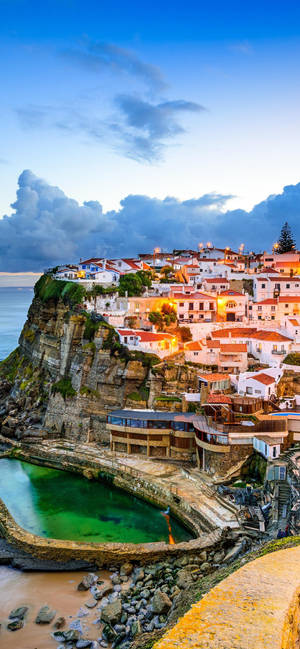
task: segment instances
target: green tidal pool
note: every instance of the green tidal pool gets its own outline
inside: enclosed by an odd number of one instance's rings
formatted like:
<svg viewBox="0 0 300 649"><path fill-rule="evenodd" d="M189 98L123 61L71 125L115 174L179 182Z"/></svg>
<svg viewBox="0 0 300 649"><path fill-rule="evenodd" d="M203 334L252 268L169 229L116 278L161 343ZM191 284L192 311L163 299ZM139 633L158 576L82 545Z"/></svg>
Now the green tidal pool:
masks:
<svg viewBox="0 0 300 649"><path fill-rule="evenodd" d="M162 541L168 542L168 532L167 521L158 508L104 481L100 482L91 481L72 473L34 465L14 459L0 459L0 496L15 520L20 526L30 532L47 538L66 539L77 541L98 542L143 543ZM172 534L176 543L190 540L194 535L170 515Z"/></svg>

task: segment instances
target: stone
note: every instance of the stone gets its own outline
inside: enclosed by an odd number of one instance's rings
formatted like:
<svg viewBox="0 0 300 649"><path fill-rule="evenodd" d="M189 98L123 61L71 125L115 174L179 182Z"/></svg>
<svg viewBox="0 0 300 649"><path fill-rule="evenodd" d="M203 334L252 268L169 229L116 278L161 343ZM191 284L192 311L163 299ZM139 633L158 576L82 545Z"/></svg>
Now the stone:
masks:
<svg viewBox="0 0 300 649"><path fill-rule="evenodd" d="M137 582L142 581L144 578L145 574L143 569L142 568L138 568L135 574L135 576L134 581Z"/></svg>
<svg viewBox="0 0 300 649"><path fill-rule="evenodd" d="M133 569L133 565L129 562L125 562L125 563L121 565L120 571L120 575L123 576L125 575L128 576L132 573Z"/></svg>
<svg viewBox="0 0 300 649"><path fill-rule="evenodd" d="M58 617L54 624L54 628L57 629L61 629L65 624L65 618L61 616L59 617Z"/></svg>
<svg viewBox="0 0 300 649"><path fill-rule="evenodd" d="M200 569L201 567L201 572L208 572L208 570L209 570L211 566L210 566L209 562L205 562L201 564Z"/></svg>
<svg viewBox="0 0 300 649"><path fill-rule="evenodd" d="M154 613L160 614L167 613L173 604L167 594L163 592L158 590L154 595L151 602L152 609Z"/></svg>
<svg viewBox="0 0 300 649"><path fill-rule="evenodd" d="M117 585L121 583L121 580L119 575L113 575L111 578L111 580L112 584Z"/></svg>
<svg viewBox="0 0 300 649"><path fill-rule="evenodd" d="M149 589L146 589L142 590L140 594L142 599L148 599L150 596L150 591Z"/></svg>
<svg viewBox="0 0 300 649"><path fill-rule="evenodd" d="M76 590L83 591L89 590L89 589L94 583L96 578L94 577L96 576L91 573L88 573L90 574L84 576L81 582L78 585Z"/></svg>
<svg viewBox="0 0 300 649"><path fill-rule="evenodd" d="M204 550L198 555L198 557L200 561L201 562L205 562L207 559L207 552L208 551Z"/></svg>
<svg viewBox="0 0 300 649"><path fill-rule="evenodd" d="M104 640L105 641L112 642L115 640L116 636L115 632L114 631L109 624L106 624L103 629L102 633L102 637Z"/></svg>
<svg viewBox="0 0 300 649"><path fill-rule="evenodd" d="M65 641L72 641L72 642L76 641L80 639L80 633L79 631L74 629L69 629L71 630L65 631L64 630L63 634Z"/></svg>
<svg viewBox="0 0 300 649"><path fill-rule="evenodd" d="M121 575L120 578L121 582L124 583L128 582L128 576L124 575L125 576Z"/></svg>
<svg viewBox="0 0 300 649"><path fill-rule="evenodd" d="M94 608L97 604L97 600L95 599L91 599L86 602L85 601L85 606L88 608Z"/></svg>
<svg viewBox="0 0 300 649"><path fill-rule="evenodd" d="M47 624L51 623L54 618L56 614L56 611L51 609L50 608L49 606L45 605L40 609L35 620L36 625L37 624Z"/></svg>
<svg viewBox="0 0 300 649"><path fill-rule="evenodd" d="M19 618L18 619L12 620L12 621L8 623L7 628L8 629L11 631L15 631L20 629L23 628L24 624L24 623L23 619Z"/></svg>
<svg viewBox="0 0 300 649"><path fill-rule="evenodd" d="M191 572L185 568L184 568L180 570L179 570L177 574L176 582L177 586L183 589L187 587L190 584L191 580Z"/></svg>
<svg viewBox="0 0 300 649"><path fill-rule="evenodd" d="M97 600L102 599L100 598L105 597L112 593L113 593L114 589L112 585L110 584L107 585L102 588L102 589L94 591L93 594L94 598Z"/></svg>
<svg viewBox="0 0 300 649"><path fill-rule="evenodd" d="M126 628L124 624L116 624L114 627L114 631L118 634L119 634L125 631L125 627Z"/></svg>
<svg viewBox="0 0 300 649"><path fill-rule="evenodd" d="M225 556L225 551L223 550L216 552L213 557L214 563L218 563L217 564L221 563Z"/></svg>
<svg viewBox="0 0 300 649"><path fill-rule="evenodd" d="M84 639L80 639L76 644L76 649L86 649L90 647L93 643L93 641L92 640Z"/></svg>
<svg viewBox="0 0 300 649"><path fill-rule="evenodd" d="M9 619L14 619L16 618L21 619L23 620L28 610L28 607L24 606L12 610L9 616Z"/></svg>
<svg viewBox="0 0 300 649"><path fill-rule="evenodd" d="M136 620L132 623L131 630L131 634L133 638L137 635L141 633L142 632L142 628L141 625L140 620Z"/></svg>
<svg viewBox="0 0 300 649"><path fill-rule="evenodd" d="M58 642L65 642L65 639L64 632L58 631L56 631L52 633L52 637Z"/></svg>
<svg viewBox="0 0 300 649"><path fill-rule="evenodd" d="M101 619L103 622L107 622L109 624L115 624L119 622L121 617L122 611L122 605L120 599L118 599L104 607L101 612Z"/></svg>
<svg viewBox="0 0 300 649"><path fill-rule="evenodd" d="M234 545L227 553L224 558L224 562L230 562L237 558L241 552L245 549L246 545L246 541L247 540L243 539L242 540Z"/></svg>

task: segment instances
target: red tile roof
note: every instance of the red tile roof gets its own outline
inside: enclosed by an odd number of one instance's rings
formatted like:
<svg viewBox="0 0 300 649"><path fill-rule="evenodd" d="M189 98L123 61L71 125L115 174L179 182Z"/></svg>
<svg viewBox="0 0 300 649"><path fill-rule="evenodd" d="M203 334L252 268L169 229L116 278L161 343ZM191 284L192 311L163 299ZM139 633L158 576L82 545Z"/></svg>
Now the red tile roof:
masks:
<svg viewBox="0 0 300 649"><path fill-rule="evenodd" d="M267 331L259 330L252 334L251 337L252 338L265 341L272 341L277 342L291 341L291 338L289 338L276 331Z"/></svg>
<svg viewBox="0 0 300 649"><path fill-rule="evenodd" d="M177 300L185 300L189 301L194 300L203 300L203 299L211 301L212 300L216 300L217 298L216 297L199 292L195 292L197 293L188 294L182 293L173 293L173 298Z"/></svg>
<svg viewBox="0 0 300 649"><path fill-rule="evenodd" d="M275 305L277 304L277 300L274 298L268 298L261 301L254 303L253 306L257 305L255 304L262 305Z"/></svg>
<svg viewBox="0 0 300 649"><path fill-rule="evenodd" d="M230 337L235 338L250 338L257 330L257 328L243 327L233 327L231 328L222 329L216 330L211 332L211 336L214 338L226 338Z"/></svg>
<svg viewBox="0 0 300 649"><path fill-rule="evenodd" d="M135 336L140 338L141 342L145 342L165 340L169 340L175 337L168 333L163 333L149 332L142 330L136 330L116 329L120 336Z"/></svg>
<svg viewBox="0 0 300 649"><path fill-rule="evenodd" d="M210 394L207 400L207 403L212 404L232 404L232 398L228 395L222 394L210 393Z"/></svg>
<svg viewBox="0 0 300 649"><path fill-rule="evenodd" d="M207 339L206 342L207 347L210 348L219 348L220 346L220 341L218 340L211 340Z"/></svg>
<svg viewBox="0 0 300 649"><path fill-rule="evenodd" d="M224 353L236 352L237 353L242 352L246 352L247 354L247 346L245 343L237 344L233 344L221 344L220 349L221 352Z"/></svg>
<svg viewBox="0 0 300 649"><path fill-rule="evenodd" d="M230 381L229 375L215 372L215 373L198 374L198 377L208 381L209 382L214 382L223 380L227 380Z"/></svg>
<svg viewBox="0 0 300 649"><path fill-rule="evenodd" d="M280 296L279 299L279 303L300 303L300 296L294 296L288 295L290 296Z"/></svg>
<svg viewBox="0 0 300 649"><path fill-rule="evenodd" d="M220 296L239 296L244 297L246 296L242 293L232 290L227 290L220 292Z"/></svg>
<svg viewBox="0 0 300 649"><path fill-rule="evenodd" d="M203 347L200 341L194 341L185 344L185 349L189 351L198 351L203 349Z"/></svg>
<svg viewBox="0 0 300 649"><path fill-rule="evenodd" d="M275 378L263 373L252 376L251 378L267 386L268 385L270 385L275 382Z"/></svg>

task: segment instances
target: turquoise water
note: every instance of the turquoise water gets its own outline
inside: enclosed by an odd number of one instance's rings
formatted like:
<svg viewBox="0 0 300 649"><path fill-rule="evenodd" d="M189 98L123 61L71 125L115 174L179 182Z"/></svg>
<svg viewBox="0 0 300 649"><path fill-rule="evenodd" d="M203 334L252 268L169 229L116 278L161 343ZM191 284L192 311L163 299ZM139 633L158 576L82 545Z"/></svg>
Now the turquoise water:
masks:
<svg viewBox="0 0 300 649"><path fill-rule="evenodd" d="M168 532L166 520L158 508L115 487L106 482L91 481L71 473L38 466L12 459L0 459L0 496L17 523L29 532L48 538L66 539L79 541L100 542L144 543L158 541L168 541ZM172 532L175 542L186 541L192 539L192 534L176 520L170 517Z"/></svg>
<svg viewBox="0 0 300 649"><path fill-rule="evenodd" d="M18 339L24 323L26 320L28 310L34 295L32 288L12 288L0 287L0 361L7 357L18 345Z"/></svg>

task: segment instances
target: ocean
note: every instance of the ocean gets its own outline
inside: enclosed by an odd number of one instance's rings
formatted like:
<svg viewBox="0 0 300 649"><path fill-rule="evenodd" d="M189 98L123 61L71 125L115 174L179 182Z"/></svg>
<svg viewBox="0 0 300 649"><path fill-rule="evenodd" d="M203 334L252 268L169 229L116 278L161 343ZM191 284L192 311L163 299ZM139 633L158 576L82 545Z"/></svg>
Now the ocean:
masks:
<svg viewBox="0 0 300 649"><path fill-rule="evenodd" d="M11 287L0 287L0 361L6 358L18 345L18 339L24 323L27 317L27 313L33 297L33 288L21 287L23 288Z"/></svg>

